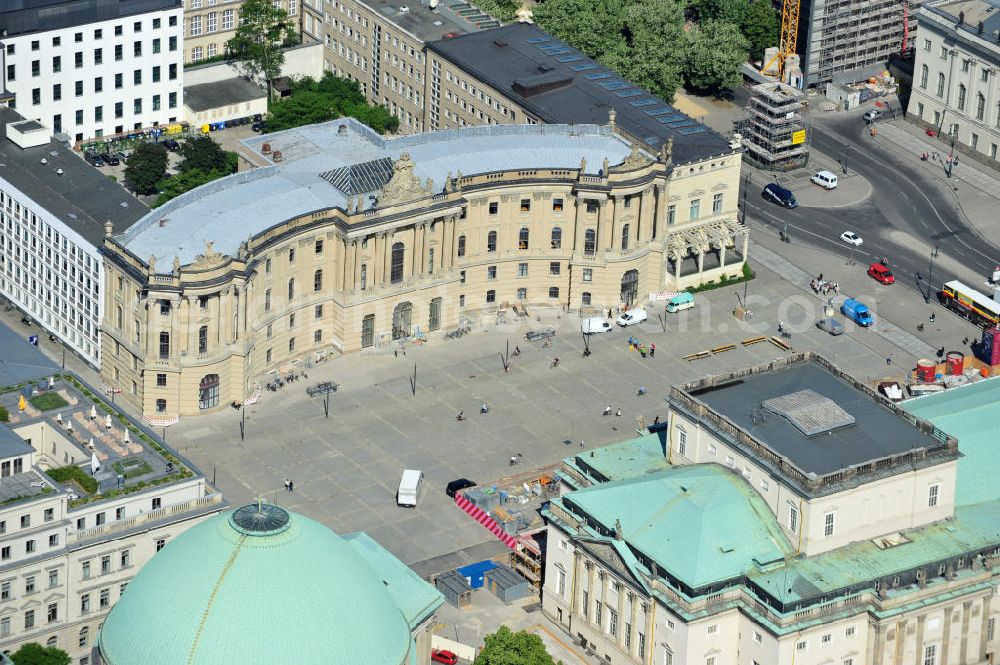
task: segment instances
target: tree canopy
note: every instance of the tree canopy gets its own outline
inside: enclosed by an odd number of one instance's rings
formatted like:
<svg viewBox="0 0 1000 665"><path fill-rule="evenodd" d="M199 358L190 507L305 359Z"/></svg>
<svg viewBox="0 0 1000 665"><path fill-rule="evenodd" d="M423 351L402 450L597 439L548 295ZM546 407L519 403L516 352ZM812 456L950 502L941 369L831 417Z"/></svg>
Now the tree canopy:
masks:
<svg viewBox="0 0 1000 665"><path fill-rule="evenodd" d="M668 101L673 101L676 91L683 83L699 91L731 87L739 83L738 65L746 61L750 48L762 54L765 47L777 44L777 16L767 0L664 0L547 0L533 8L534 19L542 28L632 81ZM706 49L714 45L721 46L719 62L712 64L705 59ZM729 43L721 39L739 37Z"/></svg>
<svg viewBox="0 0 1000 665"><path fill-rule="evenodd" d="M157 207L173 198L204 184L236 172L238 165L238 155L234 152L223 151L217 142L207 134L188 139L181 144L180 153L182 157L178 173L161 180L158 184L160 193L153 205Z"/></svg>
<svg viewBox="0 0 1000 665"><path fill-rule="evenodd" d="M167 152L162 145L155 143L140 143L132 153L128 160L124 173L125 182L136 194L153 194L157 192L157 183L164 177L168 163Z"/></svg>
<svg viewBox="0 0 1000 665"><path fill-rule="evenodd" d="M26 643L14 653L10 657L15 665L69 665L71 658L63 651L54 647L44 647L36 643Z"/></svg>
<svg viewBox="0 0 1000 665"><path fill-rule="evenodd" d="M326 72L319 81L306 77L292 82L291 95L276 102L272 106L265 124L266 130L270 132L331 120L340 117L353 117L380 133L395 132L399 126L399 120L384 107L368 104L357 82L334 76L332 72Z"/></svg>
<svg viewBox="0 0 1000 665"><path fill-rule="evenodd" d="M239 10L239 23L233 37L226 43L226 47L236 62L238 68L251 80L266 86L270 97L271 81L280 74L284 58L282 47L293 44L297 38L295 24L284 10L277 6L270 0L245 0Z"/></svg>
<svg viewBox="0 0 1000 665"><path fill-rule="evenodd" d="M552 657L548 654L540 637L523 631L514 633L506 625L502 625L495 633L486 636L485 645L474 661L474 665L555 665Z"/></svg>

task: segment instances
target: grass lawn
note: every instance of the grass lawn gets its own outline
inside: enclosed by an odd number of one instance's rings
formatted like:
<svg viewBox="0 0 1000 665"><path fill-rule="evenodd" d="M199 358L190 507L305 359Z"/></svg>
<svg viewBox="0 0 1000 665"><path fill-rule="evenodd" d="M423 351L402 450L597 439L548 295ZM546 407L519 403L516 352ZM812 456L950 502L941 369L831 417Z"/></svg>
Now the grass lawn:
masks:
<svg viewBox="0 0 1000 665"><path fill-rule="evenodd" d="M68 403L61 396L54 392L45 392L33 396L28 399L30 404L41 411L47 411L59 408L67 407Z"/></svg>
<svg viewBox="0 0 1000 665"><path fill-rule="evenodd" d="M114 463L113 467L117 474L124 476L126 479L140 476L153 472L152 467L145 461L139 458L127 458Z"/></svg>

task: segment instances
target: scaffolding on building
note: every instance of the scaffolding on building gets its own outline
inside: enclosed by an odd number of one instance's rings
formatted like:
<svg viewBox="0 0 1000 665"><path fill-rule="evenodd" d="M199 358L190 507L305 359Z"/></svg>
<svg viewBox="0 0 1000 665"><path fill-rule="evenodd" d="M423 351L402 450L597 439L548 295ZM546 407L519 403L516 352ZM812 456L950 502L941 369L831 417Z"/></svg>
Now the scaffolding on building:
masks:
<svg viewBox="0 0 1000 665"><path fill-rule="evenodd" d="M788 85L775 82L759 84L751 88L751 97L746 107L744 117L735 123L735 131L740 135L744 149L744 159L758 168L771 171L787 171L806 166L809 158L808 140L809 136L804 118L805 98L801 92Z"/></svg>
<svg viewBox="0 0 1000 665"><path fill-rule="evenodd" d="M911 49L915 33L908 24L909 13L908 0L816 0L811 4L810 11L802 15L801 22L808 25L799 28L808 35L803 54L808 85L814 86L837 79L840 73L841 82L853 74L855 80L863 80L885 68L892 55Z"/></svg>

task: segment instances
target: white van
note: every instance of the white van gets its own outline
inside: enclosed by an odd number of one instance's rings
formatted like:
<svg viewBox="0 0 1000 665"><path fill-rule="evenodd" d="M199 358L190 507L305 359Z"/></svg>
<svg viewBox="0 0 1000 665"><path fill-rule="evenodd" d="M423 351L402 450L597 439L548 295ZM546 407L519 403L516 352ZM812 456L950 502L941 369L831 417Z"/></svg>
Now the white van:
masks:
<svg viewBox="0 0 1000 665"><path fill-rule="evenodd" d="M837 187L838 181L838 176L829 171L824 170L818 172L811 177L812 182L828 190L831 190Z"/></svg>
<svg viewBox="0 0 1000 665"><path fill-rule="evenodd" d="M592 317L583 320L581 323L581 332L586 335L606 332L610 332L614 329L606 320L600 317Z"/></svg>
<svg viewBox="0 0 1000 665"><path fill-rule="evenodd" d="M635 308L624 313L617 319L616 323L620 326L625 327L637 324L647 320L647 314L644 309L639 308Z"/></svg>
<svg viewBox="0 0 1000 665"><path fill-rule="evenodd" d="M420 488L423 478L423 472L418 470L404 470L397 492L397 505L402 506L414 507L417 505Z"/></svg>

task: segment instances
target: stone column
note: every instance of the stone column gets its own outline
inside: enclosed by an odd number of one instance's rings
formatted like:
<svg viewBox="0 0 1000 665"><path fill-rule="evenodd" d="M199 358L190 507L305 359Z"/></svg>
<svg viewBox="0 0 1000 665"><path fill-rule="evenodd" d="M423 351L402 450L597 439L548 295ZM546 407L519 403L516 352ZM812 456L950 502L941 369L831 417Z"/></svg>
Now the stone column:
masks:
<svg viewBox="0 0 1000 665"><path fill-rule="evenodd" d="M962 665L966 665L967 661L968 645L968 634L970 622L970 618L972 603L971 601L965 601L962 605L962 623L960 637L960 649L958 662Z"/></svg>
<svg viewBox="0 0 1000 665"><path fill-rule="evenodd" d="M917 656L921 661L923 657L922 649L924 640L923 640L926 617L926 615L920 615L916 617L917 624L915 641Z"/></svg>
<svg viewBox="0 0 1000 665"><path fill-rule="evenodd" d="M699 281L703 278L704 266L704 261L705 253L703 245L699 244L698 249L698 267Z"/></svg>
<svg viewBox="0 0 1000 665"><path fill-rule="evenodd" d="M988 633L988 623L990 615L990 597L988 596L981 599L982 604L980 610L981 619L980 638L980 642L976 662L980 662L985 660L988 648L988 643L987 639Z"/></svg>
<svg viewBox="0 0 1000 665"><path fill-rule="evenodd" d="M228 332L230 327L229 298L231 287L220 292L215 300L216 319L217 325L215 339L217 345L228 344Z"/></svg>
<svg viewBox="0 0 1000 665"><path fill-rule="evenodd" d="M345 244L346 240L338 236L334 237L333 250L334 282L333 287L334 291L342 291L346 290L344 284L347 276L345 255L346 253Z"/></svg>
<svg viewBox="0 0 1000 665"><path fill-rule="evenodd" d="M651 236L654 238L660 237L661 233L666 233L666 219L667 203L666 186L661 183L655 184L655 200L653 208Z"/></svg>
<svg viewBox="0 0 1000 665"><path fill-rule="evenodd" d="M625 630L624 601L624 584L618 594L618 603L616 609L618 620L617 634L614 636L617 644L622 647L624 643Z"/></svg>
<svg viewBox="0 0 1000 665"><path fill-rule="evenodd" d="M952 616L954 611L954 607L945 607L944 612L942 631L942 636L940 646L940 657L938 661L939 665L949 665L951 622Z"/></svg>
<svg viewBox="0 0 1000 665"><path fill-rule="evenodd" d="M652 188L648 188L641 193L640 200L638 243L647 243L651 238L651 226L655 218L653 214L653 206L654 200Z"/></svg>
<svg viewBox="0 0 1000 665"><path fill-rule="evenodd" d="M633 596L630 604L629 629L633 634L629 638L629 642L631 646L628 651L630 656L634 653L636 648L636 639L634 633L637 631L638 607L641 601L638 596Z"/></svg>
<svg viewBox="0 0 1000 665"><path fill-rule="evenodd" d="M172 311L171 318L171 327L172 331L177 328L177 319L182 317L186 325L187 333L184 347L182 349L179 344L172 344L171 355L173 356L182 350L192 354L196 353L197 348L197 326L193 315L192 296L182 296L180 303L183 308L183 317L178 316L179 312ZM174 332L172 332L172 339L174 336Z"/></svg>
<svg viewBox="0 0 1000 665"><path fill-rule="evenodd" d="M604 250L609 250L613 248L617 230L616 215L617 217L617 206L615 201L610 195L604 202L600 209L599 218L599 234L600 238L599 247Z"/></svg>
<svg viewBox="0 0 1000 665"><path fill-rule="evenodd" d="M725 267L725 261L727 249L725 241L721 241L719 249L720 255L720 268Z"/></svg>
<svg viewBox="0 0 1000 665"><path fill-rule="evenodd" d="M588 605L585 609L585 616L586 614L588 624L593 624L593 604L595 599L594 590L594 583L596 575L596 566L592 562L588 572L587 588L588 596Z"/></svg>
<svg viewBox="0 0 1000 665"><path fill-rule="evenodd" d="M574 199L574 209L573 244L572 248L574 253L583 251L584 245L584 235L586 226L585 217L586 204L585 199L577 195Z"/></svg>
<svg viewBox="0 0 1000 665"><path fill-rule="evenodd" d="M411 249L412 253L411 262L411 275L414 276L422 275L424 271L424 265L422 257L423 250L422 246L423 242L423 223L418 223L413 225L412 230L412 238Z"/></svg>
<svg viewBox="0 0 1000 665"><path fill-rule="evenodd" d="M384 285L391 282L391 265L392 251L391 247L395 240L394 235L387 232L382 234L381 250L382 254L382 276L381 283Z"/></svg>
<svg viewBox="0 0 1000 665"><path fill-rule="evenodd" d="M743 234L743 260L746 261L748 260L749 232L746 229Z"/></svg>

